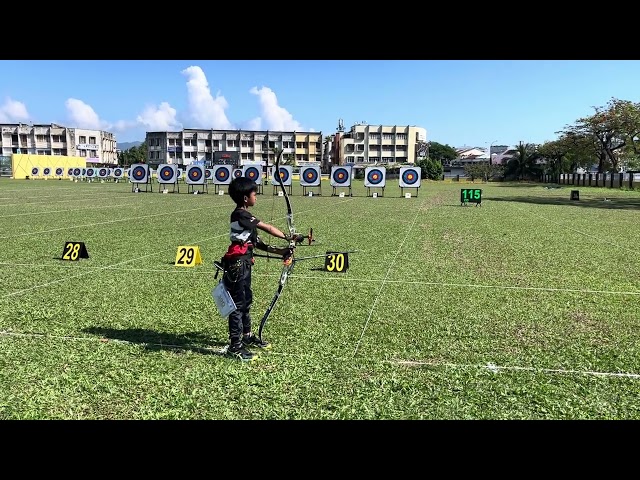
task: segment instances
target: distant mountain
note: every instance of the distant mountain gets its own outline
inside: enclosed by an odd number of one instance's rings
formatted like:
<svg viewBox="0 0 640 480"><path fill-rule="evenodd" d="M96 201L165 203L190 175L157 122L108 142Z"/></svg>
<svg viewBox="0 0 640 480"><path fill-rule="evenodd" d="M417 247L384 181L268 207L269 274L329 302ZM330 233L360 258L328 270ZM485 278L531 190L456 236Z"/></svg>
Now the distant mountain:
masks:
<svg viewBox="0 0 640 480"><path fill-rule="evenodd" d="M145 143L141 141L136 141L132 142L117 142L117 149L122 151L127 150L135 146L137 147L143 143Z"/></svg>

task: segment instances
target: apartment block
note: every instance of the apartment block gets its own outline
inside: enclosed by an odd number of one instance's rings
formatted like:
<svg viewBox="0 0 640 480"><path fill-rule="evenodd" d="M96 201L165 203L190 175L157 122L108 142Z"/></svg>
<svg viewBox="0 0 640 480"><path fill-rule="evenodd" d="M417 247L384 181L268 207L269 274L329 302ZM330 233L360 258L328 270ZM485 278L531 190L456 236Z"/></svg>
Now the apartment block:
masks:
<svg viewBox="0 0 640 480"><path fill-rule="evenodd" d="M186 166L198 162L208 167L217 164L243 165L247 163L264 162L263 165L272 165L275 161L274 148L283 149L283 158L293 158L296 166L308 162L321 162L322 152L322 132L299 132L191 129L184 129L178 132L147 132L145 141L148 149L148 164L152 166L163 164L175 164Z"/></svg>
<svg viewBox="0 0 640 480"><path fill-rule="evenodd" d="M116 138L112 133L106 131L82 129L66 127L51 123L53 124L0 124L0 156L9 156L16 154L85 157L87 163L111 165L117 165Z"/></svg>
<svg viewBox="0 0 640 480"><path fill-rule="evenodd" d="M427 142L427 132L425 128L415 126L381 125L372 125L359 123L352 126L349 132L337 132L331 141L325 143L324 168L328 168L332 165L366 165L379 164L383 165L392 164L415 164L419 156L418 151L421 145Z"/></svg>

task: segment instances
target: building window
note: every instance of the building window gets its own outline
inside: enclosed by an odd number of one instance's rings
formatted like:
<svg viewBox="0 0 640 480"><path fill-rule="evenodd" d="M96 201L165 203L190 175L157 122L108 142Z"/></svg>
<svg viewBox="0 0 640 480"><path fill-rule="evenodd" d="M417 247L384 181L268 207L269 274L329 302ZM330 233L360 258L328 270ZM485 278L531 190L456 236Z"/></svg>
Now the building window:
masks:
<svg viewBox="0 0 640 480"><path fill-rule="evenodd" d="M79 142L80 144L84 144L88 143L86 141L86 136L82 135L80 136L79 137Z"/></svg>
<svg viewBox="0 0 640 480"><path fill-rule="evenodd" d="M382 139L385 140L393 140L394 138L394 134L390 133L383 133L382 135Z"/></svg>
<svg viewBox="0 0 640 480"><path fill-rule="evenodd" d="M170 146L174 146L175 144L175 139L171 138L168 141L168 145Z"/></svg>
<svg viewBox="0 0 640 480"><path fill-rule="evenodd" d="M380 134L378 133L370 133L369 135L369 139L372 140L379 140L380 138Z"/></svg>
<svg viewBox="0 0 640 480"><path fill-rule="evenodd" d="M227 140L227 146L230 147L236 147L238 146L237 141L238 140Z"/></svg>
<svg viewBox="0 0 640 480"><path fill-rule="evenodd" d="M394 147L392 146L394 145L382 145L382 150L385 151L392 151Z"/></svg>
<svg viewBox="0 0 640 480"><path fill-rule="evenodd" d="M245 148L252 147L253 143L252 141L243 140L241 143L241 146Z"/></svg>
<svg viewBox="0 0 640 480"><path fill-rule="evenodd" d="M363 152L364 150L364 146L363 144L359 144L356 146L356 150L359 152Z"/></svg>
<svg viewBox="0 0 640 480"><path fill-rule="evenodd" d="M205 147L211 147L211 141L212 140L209 139L205 140Z"/></svg>
<svg viewBox="0 0 640 480"><path fill-rule="evenodd" d="M36 137L36 141L41 143L46 142L46 136L44 135L37 135Z"/></svg>
<svg viewBox="0 0 640 480"><path fill-rule="evenodd" d="M84 157L88 156L87 155L87 150L83 149L79 150L78 149L79 156ZM54 151L56 150L58 149L54 149Z"/></svg>
<svg viewBox="0 0 640 480"><path fill-rule="evenodd" d="M407 135L404 133L398 133L396 136L397 140L403 140L403 141L407 140Z"/></svg>
<svg viewBox="0 0 640 480"><path fill-rule="evenodd" d="M213 143L213 147L216 148L220 148L220 141L218 140L214 140Z"/></svg>
<svg viewBox="0 0 640 480"><path fill-rule="evenodd" d="M253 154L249 153L242 153L241 156L242 160L252 160L253 158Z"/></svg>
<svg viewBox="0 0 640 480"><path fill-rule="evenodd" d="M407 150L407 146L405 145L396 145L396 151L405 151Z"/></svg>
<svg viewBox="0 0 640 480"><path fill-rule="evenodd" d="M305 142L296 142L296 148L301 149L302 149L306 147Z"/></svg>
<svg viewBox="0 0 640 480"><path fill-rule="evenodd" d="M89 138L89 142L90 144L94 144L98 143L96 141L96 137L94 137L90 136Z"/></svg>
<svg viewBox="0 0 640 480"><path fill-rule="evenodd" d="M376 163L380 161L380 157L375 156L373 157L369 157L369 162L371 162Z"/></svg>

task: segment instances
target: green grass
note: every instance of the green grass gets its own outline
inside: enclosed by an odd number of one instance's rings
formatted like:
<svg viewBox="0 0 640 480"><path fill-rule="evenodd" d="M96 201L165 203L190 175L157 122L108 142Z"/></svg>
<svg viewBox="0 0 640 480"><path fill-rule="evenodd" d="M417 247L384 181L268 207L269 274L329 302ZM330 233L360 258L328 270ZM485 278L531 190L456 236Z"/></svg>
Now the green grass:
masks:
<svg viewBox="0 0 640 480"><path fill-rule="evenodd" d="M423 182L417 197L402 198L397 180L388 180L383 198L368 198L361 180L354 183L352 197L331 197L331 187L323 182L322 196L307 198L295 181L292 199L295 225L304 234L312 227L319 245L299 247L297 256L320 254L330 249L354 250L347 273L322 272L323 258L298 262L263 332L274 348L251 363L240 363L219 354L227 341L227 321L219 316L209 292L215 285L213 264L227 248L231 199L226 195L203 194L171 193L132 193L130 184L0 179L0 419L640 419L640 297L637 246L640 241L640 191L568 186L552 190L536 184L475 184L483 190L482 207L459 205L461 183ZM254 329L275 292L281 268L279 261L257 258L254 270ZM272 186L266 187L252 211L260 219L286 229L284 199L271 196ZM176 250L181 245L199 246L205 263L192 267L175 267ZM60 261L65 241L84 241L91 258L73 262ZM571 189L580 189L580 201L569 201Z"/></svg>

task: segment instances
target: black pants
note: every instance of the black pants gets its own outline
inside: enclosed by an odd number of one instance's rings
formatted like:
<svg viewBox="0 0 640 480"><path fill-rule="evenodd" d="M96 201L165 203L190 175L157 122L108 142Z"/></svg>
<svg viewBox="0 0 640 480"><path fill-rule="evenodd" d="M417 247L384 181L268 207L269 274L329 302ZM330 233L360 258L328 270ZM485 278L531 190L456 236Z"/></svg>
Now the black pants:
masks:
<svg viewBox="0 0 640 480"><path fill-rule="evenodd" d="M240 342L242 334L247 334L251 332L251 321L250 310L253 300L253 296L251 286L251 281L252 259L242 259L229 261L223 260L223 265L225 269L225 273L223 279L225 285L237 307L235 311L230 314L228 318L229 338L231 344L236 344Z"/></svg>

